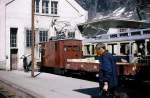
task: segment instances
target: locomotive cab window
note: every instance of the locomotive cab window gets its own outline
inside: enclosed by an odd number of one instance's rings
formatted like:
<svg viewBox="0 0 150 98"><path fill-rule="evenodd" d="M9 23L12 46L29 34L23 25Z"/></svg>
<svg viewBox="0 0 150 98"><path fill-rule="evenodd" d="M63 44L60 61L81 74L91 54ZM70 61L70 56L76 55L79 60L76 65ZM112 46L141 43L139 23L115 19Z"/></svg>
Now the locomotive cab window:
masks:
<svg viewBox="0 0 150 98"><path fill-rule="evenodd" d="M64 51L71 51L72 49L71 50L72 46L64 46Z"/></svg>
<svg viewBox="0 0 150 98"><path fill-rule="evenodd" d="M78 46L73 46L72 50L73 48L73 51L80 51L80 47Z"/></svg>

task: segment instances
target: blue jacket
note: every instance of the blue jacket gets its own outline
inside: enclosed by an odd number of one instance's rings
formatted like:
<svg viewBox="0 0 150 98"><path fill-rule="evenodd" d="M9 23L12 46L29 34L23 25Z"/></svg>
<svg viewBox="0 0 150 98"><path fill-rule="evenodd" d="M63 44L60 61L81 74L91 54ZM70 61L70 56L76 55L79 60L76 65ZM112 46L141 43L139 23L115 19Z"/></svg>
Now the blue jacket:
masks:
<svg viewBox="0 0 150 98"><path fill-rule="evenodd" d="M114 57L109 53L108 52L104 53L101 57L100 55L97 59L101 62L100 67L100 75L99 73L100 77L99 75L100 82L104 82L107 81L109 83L110 87L110 88L115 87L118 85L118 79L116 67L116 61Z"/></svg>

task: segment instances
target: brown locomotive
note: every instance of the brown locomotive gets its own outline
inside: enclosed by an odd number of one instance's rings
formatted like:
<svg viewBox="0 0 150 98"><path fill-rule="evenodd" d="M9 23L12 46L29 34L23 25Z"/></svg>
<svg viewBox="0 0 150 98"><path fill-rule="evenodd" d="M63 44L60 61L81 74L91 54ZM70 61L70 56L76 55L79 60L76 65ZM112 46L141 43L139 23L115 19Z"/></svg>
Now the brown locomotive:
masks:
<svg viewBox="0 0 150 98"><path fill-rule="evenodd" d="M42 51L43 49L42 56L42 63L43 63L42 65L46 67L62 68L66 68L65 67L67 60L68 59L73 59L77 58L77 59L81 58L82 50L81 52L82 44L80 40L73 40L69 39L67 40L57 40L55 41L51 40L48 42L43 43L42 46Z"/></svg>

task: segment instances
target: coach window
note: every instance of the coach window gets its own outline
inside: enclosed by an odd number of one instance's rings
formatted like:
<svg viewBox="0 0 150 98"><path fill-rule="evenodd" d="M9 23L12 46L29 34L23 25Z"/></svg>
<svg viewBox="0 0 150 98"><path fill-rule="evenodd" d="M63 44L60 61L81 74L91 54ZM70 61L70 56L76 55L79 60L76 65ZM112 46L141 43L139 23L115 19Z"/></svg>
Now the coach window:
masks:
<svg viewBox="0 0 150 98"><path fill-rule="evenodd" d="M129 43L121 43L120 46L120 54L123 55L129 55Z"/></svg>
<svg viewBox="0 0 150 98"><path fill-rule="evenodd" d="M147 55L150 55L150 39L147 43Z"/></svg>

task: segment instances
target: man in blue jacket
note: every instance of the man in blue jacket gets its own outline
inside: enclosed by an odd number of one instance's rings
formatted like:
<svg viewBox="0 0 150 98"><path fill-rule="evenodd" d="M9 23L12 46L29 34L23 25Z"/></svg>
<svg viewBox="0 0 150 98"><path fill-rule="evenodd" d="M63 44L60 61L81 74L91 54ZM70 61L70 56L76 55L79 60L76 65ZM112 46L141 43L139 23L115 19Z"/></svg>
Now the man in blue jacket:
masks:
<svg viewBox="0 0 150 98"><path fill-rule="evenodd" d="M96 53L100 62L100 67L99 76L100 88L100 92L103 92L103 95L105 91L105 95L114 94L114 91L118 84L118 81L116 67L116 61L113 56L113 55L109 53L106 49L105 44L101 43L98 43L95 48Z"/></svg>

